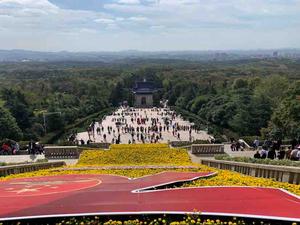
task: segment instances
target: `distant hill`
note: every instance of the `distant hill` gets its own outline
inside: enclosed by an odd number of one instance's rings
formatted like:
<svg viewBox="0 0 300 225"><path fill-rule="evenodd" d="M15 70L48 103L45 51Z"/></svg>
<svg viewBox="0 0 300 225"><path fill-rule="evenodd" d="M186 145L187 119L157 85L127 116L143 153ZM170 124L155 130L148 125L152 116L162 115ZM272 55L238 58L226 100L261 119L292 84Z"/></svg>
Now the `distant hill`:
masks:
<svg viewBox="0 0 300 225"><path fill-rule="evenodd" d="M221 51L172 51L150 52L138 51L132 50L116 52L69 52L65 51L59 52L45 52L22 50L0 50L0 62L48 62L69 61L73 61L90 62L88 61L109 63L128 59L132 60L147 59L164 59L196 61L204 61L211 60L215 61L232 60L251 58L276 58L280 57L291 58L300 58L300 49L281 49L277 50L255 50L243 51L239 50Z"/></svg>

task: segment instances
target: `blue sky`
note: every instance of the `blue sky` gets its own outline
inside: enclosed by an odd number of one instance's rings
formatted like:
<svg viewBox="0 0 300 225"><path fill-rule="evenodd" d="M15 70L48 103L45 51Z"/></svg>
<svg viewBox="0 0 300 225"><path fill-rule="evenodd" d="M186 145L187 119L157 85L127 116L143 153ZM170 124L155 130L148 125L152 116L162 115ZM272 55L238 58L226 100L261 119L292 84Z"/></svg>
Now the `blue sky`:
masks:
<svg viewBox="0 0 300 225"><path fill-rule="evenodd" d="M163 50L215 50L238 49L300 48L300 0L0 0L0 49L25 49L45 51L114 51L131 49L152 51Z"/></svg>

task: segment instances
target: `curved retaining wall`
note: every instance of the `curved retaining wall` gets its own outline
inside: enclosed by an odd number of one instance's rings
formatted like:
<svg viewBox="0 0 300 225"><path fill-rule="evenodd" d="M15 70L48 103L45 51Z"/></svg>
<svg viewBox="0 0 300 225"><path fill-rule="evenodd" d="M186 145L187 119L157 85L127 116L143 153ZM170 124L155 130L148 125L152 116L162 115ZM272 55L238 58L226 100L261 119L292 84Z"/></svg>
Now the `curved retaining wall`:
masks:
<svg viewBox="0 0 300 225"><path fill-rule="evenodd" d="M22 173L35 171L44 169L48 169L57 167L61 167L65 165L65 162L61 161L63 162L55 162L37 163L33 163L16 165L6 166L1 166L0 169L0 176L6 176L12 174L17 174Z"/></svg>
<svg viewBox="0 0 300 225"><path fill-rule="evenodd" d="M235 171L243 174L255 177L271 178L277 181L286 182L293 184L300 184L300 168L296 167L281 166L269 165L249 163L238 162L221 160L207 159L201 159L201 163L208 166L220 169L227 170Z"/></svg>

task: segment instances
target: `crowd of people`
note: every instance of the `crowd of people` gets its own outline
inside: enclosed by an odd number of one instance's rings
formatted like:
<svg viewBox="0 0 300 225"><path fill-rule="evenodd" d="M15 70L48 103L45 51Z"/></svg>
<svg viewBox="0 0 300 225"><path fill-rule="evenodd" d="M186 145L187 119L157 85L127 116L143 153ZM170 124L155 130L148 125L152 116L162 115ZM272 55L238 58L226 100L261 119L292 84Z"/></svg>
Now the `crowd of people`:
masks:
<svg viewBox="0 0 300 225"><path fill-rule="evenodd" d="M0 154L3 155L10 155L29 154L33 155L38 154L43 154L44 152L44 146L38 142L31 141L25 146L21 149L18 142L11 140L7 140L3 142L0 149Z"/></svg>
<svg viewBox="0 0 300 225"><path fill-rule="evenodd" d="M232 151L242 151L244 150L246 146L245 147L245 142L238 140L237 141L233 138L231 138L231 146L230 146Z"/></svg>
<svg viewBox="0 0 300 225"><path fill-rule="evenodd" d="M253 143L253 147L256 149L256 153L254 154L254 158L261 159L278 159L280 160L285 159L289 159L295 161L299 161L300 159L300 137L298 140L294 138L291 142L291 145L289 145L287 151L286 149L282 147L282 141L280 140L273 141L269 140L265 140L262 145L260 150L260 141L256 138Z"/></svg>
<svg viewBox="0 0 300 225"><path fill-rule="evenodd" d="M185 138L188 137L188 141L193 141L193 134L197 134L199 131L191 124L187 122L185 123L178 122L178 117L175 112L170 110L167 108L160 108L144 109L130 108L126 107L114 113L109 117L110 123L103 124L103 120L99 122L93 121L87 129L88 139L89 144L93 140L99 139L103 142L117 144L124 143L128 144L135 143L157 143L169 139L171 135L175 140L181 141L184 132ZM85 144L84 139L79 139L79 144Z"/></svg>
<svg viewBox="0 0 300 225"><path fill-rule="evenodd" d="M1 146L0 154L3 155L14 155L18 154L18 153L20 149L19 144L16 142L12 140L6 140L8 141L4 141Z"/></svg>
<svg viewBox="0 0 300 225"><path fill-rule="evenodd" d="M44 152L44 145L39 143L40 142L35 142L31 140L28 144L27 151L29 152L27 153L33 155L38 154L43 154Z"/></svg>

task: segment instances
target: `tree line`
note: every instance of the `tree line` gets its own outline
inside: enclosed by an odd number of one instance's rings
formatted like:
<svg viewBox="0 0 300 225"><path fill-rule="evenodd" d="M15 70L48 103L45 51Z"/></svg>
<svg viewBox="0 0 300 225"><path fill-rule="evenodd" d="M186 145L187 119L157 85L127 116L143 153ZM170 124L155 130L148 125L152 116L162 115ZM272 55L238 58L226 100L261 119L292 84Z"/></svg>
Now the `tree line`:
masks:
<svg viewBox="0 0 300 225"><path fill-rule="evenodd" d="M169 105L188 112L195 118L202 118L198 122L209 127L210 132L224 138L234 136L261 136L265 138L287 139L300 136L300 93L299 68L300 62L281 60L250 60L232 62L186 63L154 64L118 65L107 67L86 67L67 68L58 66L53 69L38 67L38 69L31 67L24 69L24 64L20 69L10 70L0 69L0 139L26 140L39 139L45 135L45 131L50 132L57 132L83 118L110 107L119 105L121 101L126 101L132 106L134 98L131 89L137 80L146 79L153 82L157 88L154 98L156 105L163 99L168 100Z"/></svg>

